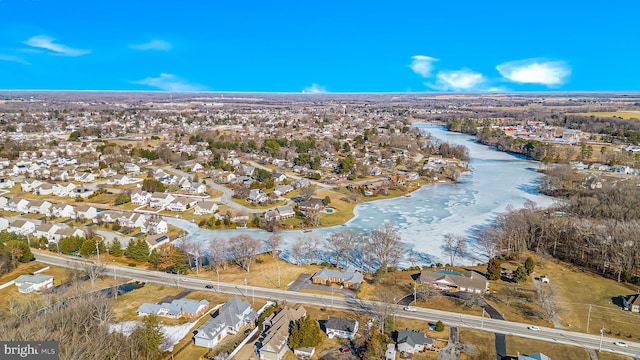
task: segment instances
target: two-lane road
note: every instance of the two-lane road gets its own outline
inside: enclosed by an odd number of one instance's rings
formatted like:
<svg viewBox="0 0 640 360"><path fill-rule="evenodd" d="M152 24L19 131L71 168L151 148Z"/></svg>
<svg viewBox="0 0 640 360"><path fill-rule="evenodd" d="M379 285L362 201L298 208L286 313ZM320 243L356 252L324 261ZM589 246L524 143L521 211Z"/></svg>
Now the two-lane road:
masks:
<svg viewBox="0 0 640 360"><path fill-rule="evenodd" d="M160 272L115 265L107 265L107 273L114 272L119 277L129 278L134 280L172 286L177 286L197 290L206 290L205 285L209 284L213 285L212 291L243 296L250 300L257 298L276 300L343 309L368 311L385 306L392 306L398 316L434 322L440 320L449 325L478 329L492 332L518 336L582 347L589 349L599 349L636 357L640 356L640 343L625 341L629 347L620 347L613 344L615 339L557 329L540 327L539 330L529 330L526 324L493 319L485 317L421 308L411 312L404 311L402 306L383 304L378 302L297 292L259 287L216 282L208 279L171 274ZM84 260L59 256L39 251L35 253L36 260L47 264L71 268L75 267Z"/></svg>

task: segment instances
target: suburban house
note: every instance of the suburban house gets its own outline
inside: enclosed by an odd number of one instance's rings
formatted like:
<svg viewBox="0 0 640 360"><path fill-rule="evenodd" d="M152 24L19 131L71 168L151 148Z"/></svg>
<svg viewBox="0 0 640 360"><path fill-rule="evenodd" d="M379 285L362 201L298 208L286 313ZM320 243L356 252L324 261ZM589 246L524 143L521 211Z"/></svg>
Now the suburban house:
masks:
<svg viewBox="0 0 640 360"><path fill-rule="evenodd" d="M147 233L150 234L164 234L168 232L168 225L166 221L162 220L149 219L149 221L148 219L142 228L141 226L141 232Z"/></svg>
<svg viewBox="0 0 640 360"><path fill-rule="evenodd" d="M197 200L191 198L183 197L177 197L167 206L166 207L167 210L172 211L176 211L183 212L189 209L197 203Z"/></svg>
<svg viewBox="0 0 640 360"><path fill-rule="evenodd" d="M35 291L40 291L52 287L53 283L53 276L49 275L39 274L33 275L21 275L15 279L14 283L18 288L20 293L29 293Z"/></svg>
<svg viewBox="0 0 640 360"><path fill-rule="evenodd" d="M51 214L56 217L61 218L70 218L75 217L75 210L71 205L63 203L59 204L54 204L51 209Z"/></svg>
<svg viewBox="0 0 640 360"><path fill-rule="evenodd" d="M134 192L131 196L131 203L135 204L136 205L146 205L150 200L153 194L145 191L141 191L139 192Z"/></svg>
<svg viewBox="0 0 640 360"><path fill-rule="evenodd" d="M138 173L140 172L140 168L138 165L131 163L125 163L123 167L124 171L128 173Z"/></svg>
<svg viewBox="0 0 640 360"><path fill-rule="evenodd" d="M23 213L27 213L28 211L28 207L29 201L25 199L21 198L12 198L6 205L5 210L9 211L13 211Z"/></svg>
<svg viewBox="0 0 640 360"><path fill-rule="evenodd" d="M196 215L211 214L215 213L218 209L218 205L215 202L211 201L200 201L195 205L194 210L194 214Z"/></svg>
<svg viewBox="0 0 640 360"><path fill-rule="evenodd" d="M342 271L331 269L324 268L316 272L312 277L312 283L319 284L330 285L334 283L339 284L345 287L352 289L357 289L364 280L364 278L362 274L358 272L350 270Z"/></svg>
<svg viewBox="0 0 640 360"><path fill-rule="evenodd" d="M623 307L628 310L636 313L640 312L640 293L636 293L627 297L625 296L621 296L621 297L623 301Z"/></svg>
<svg viewBox="0 0 640 360"><path fill-rule="evenodd" d="M53 193L55 196L62 197L66 197L71 196L76 188L76 185L72 183L66 182L68 183L62 183L54 184L53 189Z"/></svg>
<svg viewBox="0 0 640 360"><path fill-rule="evenodd" d="M264 320L263 327L265 330L263 339L260 344L258 351L261 360L282 360L288 349L287 343L291 326L296 321L306 315L306 311L304 307L300 306L296 309L285 306L281 311L276 314L272 314Z"/></svg>
<svg viewBox="0 0 640 360"><path fill-rule="evenodd" d="M73 236L84 237L85 237L85 233L82 229L78 228L73 228L69 227L67 228L63 228L56 231L55 238L60 238L60 239Z"/></svg>
<svg viewBox="0 0 640 360"><path fill-rule="evenodd" d="M30 200L29 203L28 208L28 212L31 213L41 214L45 215L49 215L52 204L51 202L44 200Z"/></svg>
<svg viewBox="0 0 640 360"><path fill-rule="evenodd" d="M290 185L277 185L274 190L273 193L277 195L277 196L281 196L286 194L294 190L294 188Z"/></svg>
<svg viewBox="0 0 640 360"><path fill-rule="evenodd" d="M13 188L15 184L14 181L9 178L0 178L0 188Z"/></svg>
<svg viewBox="0 0 640 360"><path fill-rule="evenodd" d="M93 183L95 180L95 176L93 173L83 172L81 173L76 173L74 176L74 180L79 182L88 183Z"/></svg>
<svg viewBox="0 0 640 360"><path fill-rule="evenodd" d="M302 201L298 204L300 211L305 212L311 211L312 212L316 212L324 209L324 204L322 200L317 198L311 198L308 200Z"/></svg>
<svg viewBox="0 0 640 360"><path fill-rule="evenodd" d="M190 187L189 187L187 191L190 193L195 194L204 194L207 190L207 186L204 184L202 184L192 183Z"/></svg>
<svg viewBox="0 0 640 360"><path fill-rule="evenodd" d="M39 186L43 184L41 181L33 179L34 180L25 179L25 180L21 182L21 188L22 192L32 192L39 187Z"/></svg>
<svg viewBox="0 0 640 360"><path fill-rule="evenodd" d="M264 215L265 220L268 221L274 220L278 221L287 219L295 216L295 212L291 206L286 205L276 207L276 209L267 211Z"/></svg>
<svg viewBox="0 0 640 360"><path fill-rule="evenodd" d="M121 212L109 211L102 211L97 217L97 221L107 223L115 223L122 216L123 216Z"/></svg>
<svg viewBox="0 0 640 360"><path fill-rule="evenodd" d="M77 219L93 220L96 219L98 213L96 208L92 206L88 205L78 205L75 209L75 214Z"/></svg>
<svg viewBox="0 0 640 360"><path fill-rule="evenodd" d="M283 173L278 172L274 172L273 175L274 181L277 182L282 182L286 180L287 178L287 176Z"/></svg>
<svg viewBox="0 0 640 360"><path fill-rule="evenodd" d="M215 347L228 335L234 335L244 326L252 322L257 318L257 314L252 309L248 301L242 300L237 296L235 296L223 305L213 316L213 317L198 328L194 337L194 344L197 346L202 346L210 349Z"/></svg>
<svg viewBox="0 0 640 360"><path fill-rule="evenodd" d="M116 219L116 220L121 226L131 228L142 228L147 220L147 218L144 214L136 213L123 213L123 214Z"/></svg>
<svg viewBox="0 0 640 360"><path fill-rule="evenodd" d="M398 351L402 353L412 354L417 352L421 352L427 350L431 350L433 346L433 340L425 336L424 332L413 330L399 330L397 334L397 341Z"/></svg>
<svg viewBox="0 0 640 360"><path fill-rule="evenodd" d="M170 240L168 236L164 234L150 234L145 237L145 238L150 250L151 250L158 247L163 244L164 241Z"/></svg>
<svg viewBox="0 0 640 360"><path fill-rule="evenodd" d="M247 199L248 202L254 204L259 204L263 203L268 200L268 199L267 195L261 192L260 193L260 189L251 189Z"/></svg>
<svg viewBox="0 0 640 360"><path fill-rule="evenodd" d="M7 219L3 217L0 217L0 231L2 231L8 228L9 227L9 223Z"/></svg>
<svg viewBox="0 0 640 360"><path fill-rule="evenodd" d="M209 302L206 300L200 300L200 301L188 299L177 299L169 303L154 304L152 303L144 303L138 308L137 312L139 316L144 316L154 314L160 316L170 317L178 319L182 317L189 318L196 318L203 314L209 307Z"/></svg>
<svg viewBox="0 0 640 360"><path fill-rule="evenodd" d="M34 189L33 194L45 196L53 194L54 190L54 185L53 185L49 183L44 183Z"/></svg>
<svg viewBox="0 0 640 360"><path fill-rule="evenodd" d="M108 184L119 186L117 185L122 186L135 183L139 181L139 179L133 178L131 178L125 175L115 175L107 181L107 185Z"/></svg>
<svg viewBox="0 0 640 360"><path fill-rule="evenodd" d="M330 339L334 337L346 338L350 340L354 338L357 332L358 328L358 320L352 320L344 319L331 316L326 324L325 329L327 335Z"/></svg>
<svg viewBox="0 0 640 360"><path fill-rule="evenodd" d="M429 285L443 290L460 291L479 293L488 292L489 284L485 277L473 271L467 271L463 273L452 271L438 269L440 270L432 271L425 270L420 273L418 280L419 284Z"/></svg>
<svg viewBox="0 0 640 360"><path fill-rule="evenodd" d="M175 198L175 197L170 194L166 193L164 193L154 192L150 198L149 199L149 206L152 208L164 208L168 206Z"/></svg>
<svg viewBox="0 0 640 360"><path fill-rule="evenodd" d="M38 238L43 237L49 240L55 239L56 241L60 239L56 236L56 232L62 228L56 224L50 223L47 223L36 226L34 233L34 236Z"/></svg>
<svg viewBox="0 0 640 360"><path fill-rule="evenodd" d="M32 234L35 230L35 223L28 221L29 220L17 219L19 220L14 220L8 228L7 231L10 232L22 235Z"/></svg>

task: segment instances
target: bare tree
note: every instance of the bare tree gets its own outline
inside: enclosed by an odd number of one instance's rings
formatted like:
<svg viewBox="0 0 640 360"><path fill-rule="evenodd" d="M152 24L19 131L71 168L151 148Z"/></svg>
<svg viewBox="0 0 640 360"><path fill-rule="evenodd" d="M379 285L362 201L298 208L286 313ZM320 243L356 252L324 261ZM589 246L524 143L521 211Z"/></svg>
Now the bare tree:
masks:
<svg viewBox="0 0 640 360"><path fill-rule="evenodd" d="M293 244L291 248L291 255L298 266L301 263L302 255L303 257L305 249L304 251L305 246L303 238L298 238Z"/></svg>
<svg viewBox="0 0 640 360"><path fill-rule="evenodd" d="M309 237L304 240L304 244L306 251L305 255L308 260L311 263L318 259L317 258L318 247L319 247L321 242L319 238L314 236L310 236L312 237Z"/></svg>
<svg viewBox="0 0 640 360"><path fill-rule="evenodd" d="M80 265L82 271L88 276L91 282L92 287L95 286L95 281L104 273L106 269L104 264L100 263L91 262L84 262Z"/></svg>
<svg viewBox="0 0 640 360"><path fill-rule="evenodd" d="M443 247L444 253L450 257L450 265L453 266L455 262L456 257L462 257L466 256L467 252L467 241L465 237L449 233L444 235L443 243Z"/></svg>
<svg viewBox="0 0 640 360"><path fill-rule="evenodd" d="M477 235L477 239L478 243L482 248L485 252L488 257L491 258L497 255L499 250L499 231L497 227L493 226L488 226L479 231Z"/></svg>
<svg viewBox="0 0 640 360"><path fill-rule="evenodd" d="M250 236L245 234L241 234L230 239L229 252L236 264L248 272L250 272L250 267L256 255L258 255L262 250L262 243Z"/></svg>
<svg viewBox="0 0 640 360"><path fill-rule="evenodd" d="M206 254L206 251L204 245L199 241L193 241L192 244L191 249L196 269L196 272L199 273L199 271L202 266L202 262Z"/></svg>
<svg viewBox="0 0 640 360"><path fill-rule="evenodd" d="M329 250L331 250L336 257L336 265L339 269L340 265L340 258L343 257L345 258L345 268L348 266L349 262L350 255L353 251L359 242L362 235L356 231L350 230L343 231L331 234L330 238L327 239L327 246Z"/></svg>
<svg viewBox="0 0 640 360"><path fill-rule="evenodd" d="M388 221L381 225L376 229L372 231L369 237L367 250L370 251L373 256L373 260L377 262L382 275L386 274L388 266L396 266L403 254L403 247L400 236L396 232L393 227L393 223Z"/></svg>
<svg viewBox="0 0 640 360"><path fill-rule="evenodd" d="M280 233L276 231L275 230L264 242L266 251L271 252L272 257L275 258L276 255L279 248L282 243L282 237Z"/></svg>
<svg viewBox="0 0 640 360"><path fill-rule="evenodd" d="M228 243L226 239L212 239L210 243L209 250L209 255L208 259L211 266L218 276L221 268L223 269L226 268L226 264L228 259Z"/></svg>

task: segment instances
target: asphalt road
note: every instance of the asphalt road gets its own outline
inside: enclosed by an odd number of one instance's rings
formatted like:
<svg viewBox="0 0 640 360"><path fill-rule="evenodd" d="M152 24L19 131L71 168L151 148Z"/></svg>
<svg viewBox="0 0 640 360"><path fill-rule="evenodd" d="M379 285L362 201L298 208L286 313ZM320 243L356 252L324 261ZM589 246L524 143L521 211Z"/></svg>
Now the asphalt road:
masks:
<svg viewBox="0 0 640 360"><path fill-rule="evenodd" d="M519 323L477 316L420 308L414 312L407 312L403 310L401 305L391 305L396 312L396 316L433 322L440 320L451 326L471 328L493 332L582 347L588 349L599 349L601 344L602 350L636 357L640 356L640 343L625 341L629 347L620 347L613 344L616 339L608 338L603 338L599 336L543 327L538 332L527 329L528 324ZM172 286L178 286L189 289L205 290L205 284L214 284L212 291L230 294L240 295L250 300L254 298L263 298L273 300L286 300L290 303L298 303L349 310L360 309L366 312L381 305L377 302L332 296L294 292L283 290L216 282L208 279L171 274L122 266L106 265L108 275L115 271L118 277L130 278L134 280ZM77 263L85 260L68 257L62 257L37 250L34 254L38 262L64 267L76 267Z"/></svg>

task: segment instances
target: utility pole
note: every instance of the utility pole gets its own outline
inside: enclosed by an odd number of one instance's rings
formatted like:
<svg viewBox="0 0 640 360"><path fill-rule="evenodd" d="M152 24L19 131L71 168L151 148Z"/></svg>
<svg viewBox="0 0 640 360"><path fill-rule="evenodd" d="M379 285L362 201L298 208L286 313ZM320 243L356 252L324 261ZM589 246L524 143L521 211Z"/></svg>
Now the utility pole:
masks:
<svg viewBox="0 0 640 360"><path fill-rule="evenodd" d="M219 270L217 273L217 290L219 293L220 289L220 285L219 274Z"/></svg>
<svg viewBox="0 0 640 360"><path fill-rule="evenodd" d="M589 330L590 316L592 308L592 306L590 303L589 305L588 318L587 317L586 331L588 334Z"/></svg>
<svg viewBox="0 0 640 360"><path fill-rule="evenodd" d="M99 246L98 241L95 242L97 253L98 262L100 262L100 257Z"/></svg>
<svg viewBox="0 0 640 360"><path fill-rule="evenodd" d="M604 331L604 327L603 327L600 329L600 333L601 337L600 335L599 351L602 351L603 335Z"/></svg>
<svg viewBox="0 0 640 360"><path fill-rule="evenodd" d="M282 287L281 286L280 268L280 267L279 263L277 266L278 274L278 288Z"/></svg>
<svg viewBox="0 0 640 360"><path fill-rule="evenodd" d="M483 310L482 314L481 325L481 329L484 329L484 325L483 327L484 322L484 318L485 310L483 306L482 310Z"/></svg>
<svg viewBox="0 0 640 360"><path fill-rule="evenodd" d="M416 304L417 300L417 283L414 282L414 305Z"/></svg>
<svg viewBox="0 0 640 360"><path fill-rule="evenodd" d="M115 260L112 260L113 264L114 277L115 295L115 299L117 300L118 291L117 278L116 271Z"/></svg>

